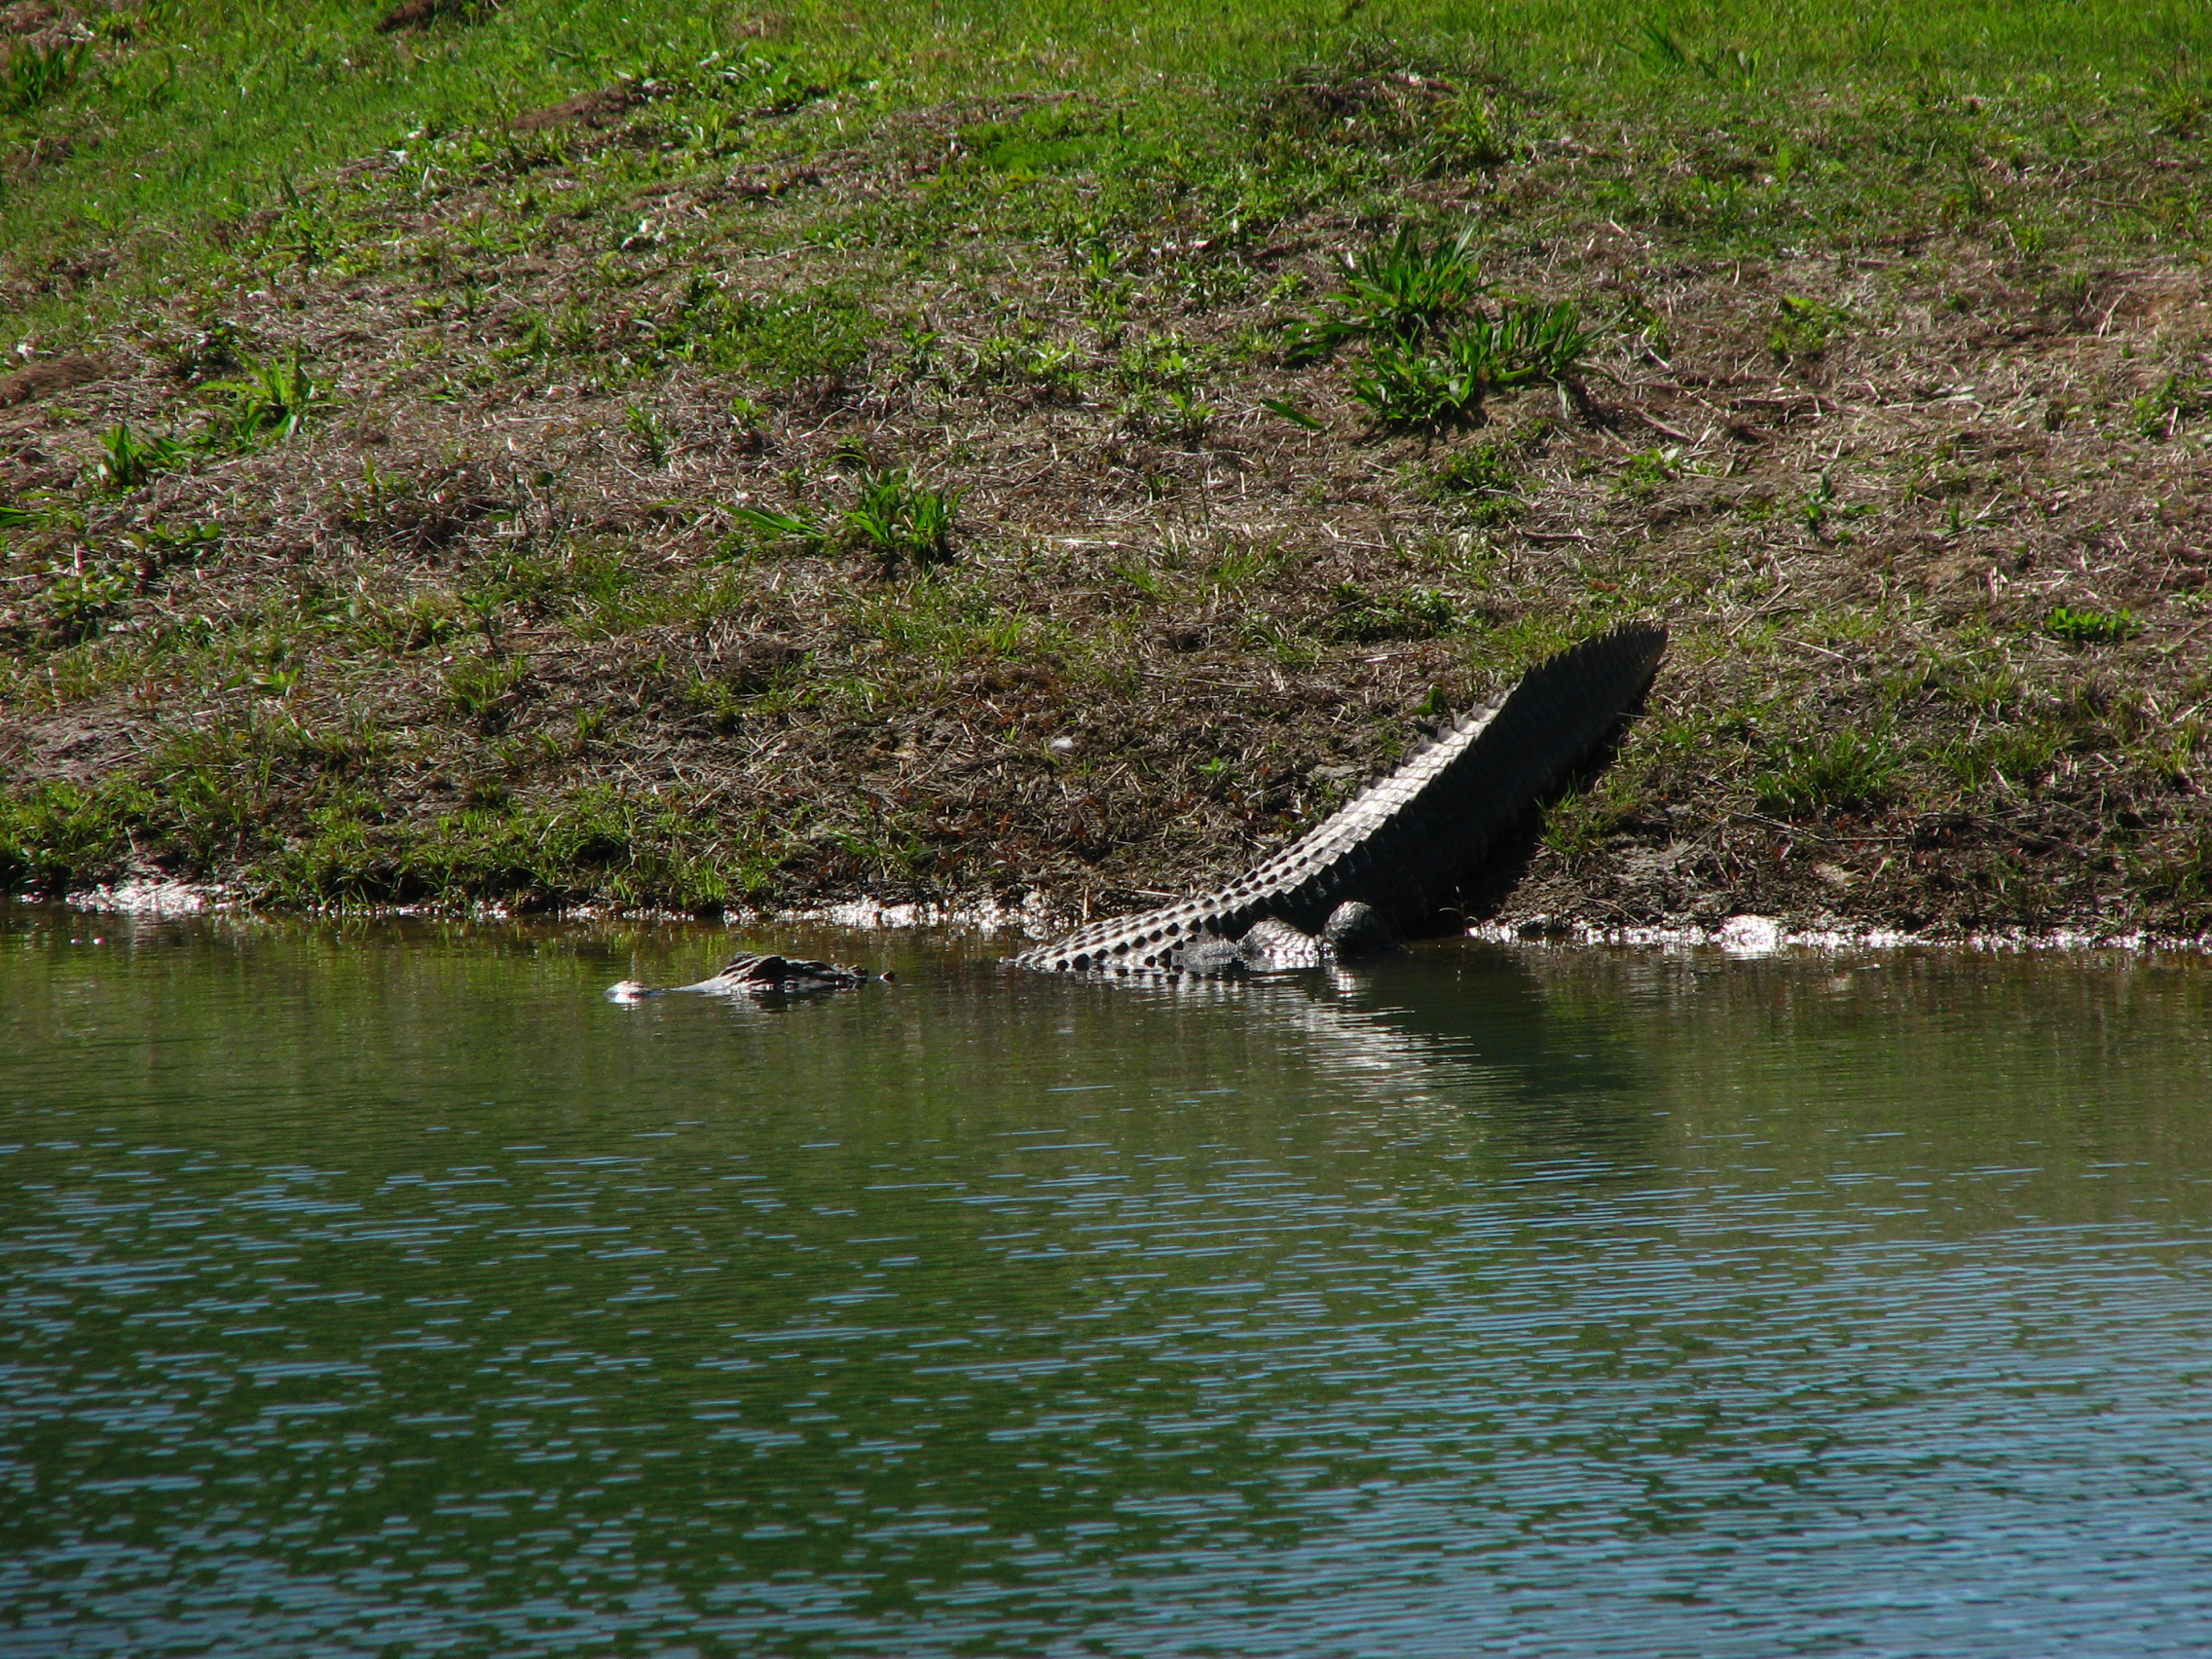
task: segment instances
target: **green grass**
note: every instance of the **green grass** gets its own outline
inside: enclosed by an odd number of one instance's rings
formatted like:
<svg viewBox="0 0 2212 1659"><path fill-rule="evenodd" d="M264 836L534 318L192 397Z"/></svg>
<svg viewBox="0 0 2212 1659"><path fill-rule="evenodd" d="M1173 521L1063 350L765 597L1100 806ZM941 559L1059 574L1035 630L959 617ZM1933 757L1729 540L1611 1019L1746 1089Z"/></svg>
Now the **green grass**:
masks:
<svg viewBox="0 0 2212 1659"><path fill-rule="evenodd" d="M14 48L0 70L0 113L21 117L65 94L82 76L92 48L89 42L58 41L47 44L24 43Z"/></svg>
<svg viewBox="0 0 2212 1659"><path fill-rule="evenodd" d="M872 550L889 568L903 560L923 569L951 561L960 492L920 485L903 468L872 469L863 465L852 482L853 503L830 524L811 514L747 506L732 509L731 517L767 546L780 544L816 549L842 544Z"/></svg>
<svg viewBox="0 0 2212 1659"><path fill-rule="evenodd" d="M292 241L317 218L342 227L343 202L297 209L317 167L386 147L424 158L424 188L438 188L437 135L522 112L629 76L711 85L719 94L672 139L708 152L743 112L838 86L856 111L983 93L1082 89L1125 105L1112 123L1062 103L971 133L961 163L1007 181L1112 173L1128 161L1198 164L1229 135L1191 129L1190 100L1246 93L1300 66L1378 48L1418 65L1475 68L1514 89L1513 107L1611 109L1667 133L1699 134L1723 116L1733 153L1762 158L1775 185L1740 185L1685 153L1693 182L1675 198L1634 205L1740 228L1818 222L1827 212L1878 215L1900 183L1936 174L1965 211L1985 204L1962 161L1977 151L2081 154L2108 145L2116 131L2191 125L2205 102L2204 21L2193 0L1984 0L1972 4L1737 4L1666 27L1678 60L1600 0L1526 0L1516 5L1145 5L880 4L861 14L805 6L781 13L782 38L748 48L733 16L663 0L526 0L419 32L379 34L376 0L313 0L277 10L242 0L156 0L59 67L18 52L0 95L0 152L66 144L69 153L0 188L0 240L32 303L9 332L55 326L108 272L124 290L175 274L178 250L250 215L290 213ZM1496 165L1500 102L1461 100L1408 122L1407 152L1454 166ZM1316 187L1310 164L1279 178L1252 168L1225 181L1223 206L1254 223ZM736 317L736 334L775 335L776 319ZM1106 191L1092 205L1110 214L1129 193ZM1853 144L1873 146L1868 166L1843 161ZM804 344L819 359L842 349L835 340ZM1294 132L1306 118L1294 109L1275 124ZM1182 115L1163 143L1160 116Z"/></svg>
<svg viewBox="0 0 2212 1659"><path fill-rule="evenodd" d="M1837 307L1821 301L1787 295L1779 302L1777 318L1767 341L1774 355L1787 361L1807 361L1823 357L1846 324L1845 313Z"/></svg>
<svg viewBox="0 0 2212 1659"><path fill-rule="evenodd" d="M658 335L654 351L637 356L645 367L671 360L694 362L715 370L750 370L773 386L839 374L853 366L864 353L874 324L866 312L836 287L803 291L767 302L747 298L732 300L710 285L695 297L687 297L676 326Z"/></svg>
<svg viewBox="0 0 2212 1659"><path fill-rule="evenodd" d="M1408 588L1377 591L1352 583L1342 583L1331 594L1336 607L1326 623L1325 632L1332 638L1346 643L1366 644L1398 640L1423 640L1445 633L1454 628L1458 620L1449 597L1433 589Z"/></svg>
<svg viewBox="0 0 2212 1659"><path fill-rule="evenodd" d="M1902 770L1902 759L1888 733L1846 730L1822 737L1780 745L1770 768L1759 776L1755 789L1760 806L1779 812L1808 814L1847 811L1878 806L1893 796Z"/></svg>
<svg viewBox="0 0 2212 1659"><path fill-rule="evenodd" d="M1582 328L1576 304L1564 300L1551 304L1507 304L1493 317L1478 316L1434 342L1401 336L1379 339L1372 349L1367 368L1352 380L1351 394L1384 426L1440 427L1474 418L1485 400L1533 382L1553 382L1565 387L1584 375L1598 334Z"/></svg>
<svg viewBox="0 0 2212 1659"><path fill-rule="evenodd" d="M1353 257L1345 288L1329 298L1330 312L1298 324L1286 338L1285 360L1295 364L1326 358L1347 341L1364 340L1404 345L1451 327L1486 289L1469 231L1424 242L1414 225L1401 226L1392 240L1373 244Z"/></svg>
<svg viewBox="0 0 2212 1659"><path fill-rule="evenodd" d="M226 447L241 452L294 436L328 394L296 350L287 360L258 361L245 357L236 378L205 383L200 390L215 399L221 418L207 432L208 447Z"/></svg>
<svg viewBox="0 0 2212 1659"><path fill-rule="evenodd" d="M103 458L97 466L102 484L112 491L127 491L137 488L153 477L177 465L183 457L183 447L166 435L135 436L126 423L119 423L102 436Z"/></svg>
<svg viewBox="0 0 2212 1659"><path fill-rule="evenodd" d="M1473 419L1484 399L1535 380L1567 381L1583 373L1598 335L1580 327L1578 307L1565 299L1548 305L1508 301L1485 316L1480 302L1491 286L1482 276L1472 229L1425 240L1411 222L1351 256L1344 288L1327 297L1324 311L1294 323L1285 333L1281 354L1286 365L1303 366L1327 360L1351 342L1366 345L1366 361L1351 377L1349 392L1382 426L1436 428ZM1299 424L1308 424L1279 399L1269 407Z"/></svg>
<svg viewBox="0 0 2212 1659"><path fill-rule="evenodd" d="M2030 789L2045 780L2060 746L2062 734L2050 723L2035 723L2002 726L1985 735L1945 746L1938 756L1970 794L2000 785L2016 791Z"/></svg>
<svg viewBox="0 0 2212 1659"><path fill-rule="evenodd" d="M1526 482L1517 458L1499 441L1488 440L1456 450L1434 469L1427 482L1427 491L1438 499L1461 502L1470 520L1477 525L1504 524L1517 516L1524 504L1521 492Z"/></svg>

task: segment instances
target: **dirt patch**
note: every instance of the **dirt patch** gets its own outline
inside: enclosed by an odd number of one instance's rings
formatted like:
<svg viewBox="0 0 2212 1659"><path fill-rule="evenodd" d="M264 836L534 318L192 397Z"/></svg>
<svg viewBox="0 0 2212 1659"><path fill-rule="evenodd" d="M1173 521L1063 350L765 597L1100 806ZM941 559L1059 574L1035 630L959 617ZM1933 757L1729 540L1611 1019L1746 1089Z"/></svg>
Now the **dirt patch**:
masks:
<svg viewBox="0 0 2212 1659"><path fill-rule="evenodd" d="M74 16L63 12L42 0L18 0L15 4L0 8L0 36L23 37L67 30L75 23Z"/></svg>
<svg viewBox="0 0 2212 1659"><path fill-rule="evenodd" d="M56 166L70 159L75 152L75 145L68 139L55 136L41 136L29 145L15 151L0 160L0 175L18 185L29 182L46 169Z"/></svg>
<svg viewBox="0 0 2212 1659"><path fill-rule="evenodd" d="M619 82L614 85L576 95L558 104L521 115L510 124L515 131L535 131L573 126L600 127L611 124L632 108L646 101L645 90L630 82Z"/></svg>
<svg viewBox="0 0 2212 1659"><path fill-rule="evenodd" d="M497 0L401 0L377 22L378 32L392 33L424 29L442 21L477 22L484 19L497 10Z"/></svg>
<svg viewBox="0 0 2212 1659"><path fill-rule="evenodd" d="M0 377L0 408L26 404L72 387L96 382L108 372L105 364L91 356L71 355L38 362Z"/></svg>

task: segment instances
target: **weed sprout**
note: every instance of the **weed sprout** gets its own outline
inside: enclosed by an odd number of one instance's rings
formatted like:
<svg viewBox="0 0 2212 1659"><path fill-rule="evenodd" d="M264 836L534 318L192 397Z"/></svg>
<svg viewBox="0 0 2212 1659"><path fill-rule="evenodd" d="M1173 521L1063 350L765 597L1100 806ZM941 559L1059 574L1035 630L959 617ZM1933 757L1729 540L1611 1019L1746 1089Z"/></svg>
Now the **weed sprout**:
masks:
<svg viewBox="0 0 2212 1659"><path fill-rule="evenodd" d="M626 411L625 424L632 436L636 438L649 464L657 469L668 464L672 447L670 434L665 424L653 411L642 405L631 404Z"/></svg>
<svg viewBox="0 0 2212 1659"><path fill-rule="evenodd" d="M172 438L165 435L135 437L126 423L119 423L99 439L103 458L96 468L102 485L113 492L132 490L160 473L174 468L183 459L182 447Z"/></svg>
<svg viewBox="0 0 2212 1659"><path fill-rule="evenodd" d="M1383 425L1436 427L1470 419L1487 395L1541 381L1563 386L1586 369L1597 331L1583 328L1575 303L1506 302L1486 315L1478 303L1488 290L1472 249L1472 231L1427 243L1404 226L1390 242L1369 248L1348 264L1346 286L1330 298L1334 311L1294 324L1286 340L1284 358L1292 364L1318 361L1355 338L1369 342L1368 361L1353 379L1352 393Z"/></svg>
<svg viewBox="0 0 2212 1659"><path fill-rule="evenodd" d="M1787 296L1780 301L1778 318L1769 336L1769 350L1782 361L1811 361L1824 355L1846 320L1840 308L1808 298Z"/></svg>
<svg viewBox="0 0 2212 1659"><path fill-rule="evenodd" d="M949 561L958 494L915 486L903 469L895 468L861 476L858 502L844 517L849 528L890 561L904 555L925 566Z"/></svg>
<svg viewBox="0 0 2212 1659"><path fill-rule="evenodd" d="M2062 606L2051 609L2041 626L2046 634L2070 645L2086 645L2120 644L2141 632L2141 624L2129 609L2110 611Z"/></svg>
<svg viewBox="0 0 2212 1659"><path fill-rule="evenodd" d="M1577 308L1569 301L1547 307L1535 304L1508 305L1493 318L1479 318L1442 342L1440 349L1395 341L1377 342L1366 371L1355 377L1351 393L1384 424L1438 426L1469 419L1487 395L1540 381L1563 384L1584 370L1596 333L1582 328Z"/></svg>
<svg viewBox="0 0 2212 1659"><path fill-rule="evenodd" d="M1472 231L1424 245L1410 226L1402 227L1393 241L1366 249L1350 263L1346 287L1331 298L1338 314L1310 318L1292 328L1284 356L1293 364L1321 360L1349 340L1364 338L1400 343L1414 341L1456 320L1486 289L1472 247Z"/></svg>
<svg viewBox="0 0 2212 1659"><path fill-rule="evenodd" d="M266 438L290 439L310 416L316 404L327 398L327 388L316 383L296 350L289 360L259 361L247 358L242 364L243 372L238 379L209 383L203 389L229 399L229 430L223 436L229 447L241 451L256 447Z"/></svg>
<svg viewBox="0 0 2212 1659"><path fill-rule="evenodd" d="M800 515L752 507L740 507L732 510L731 515L737 522L774 540L789 540L810 546L821 546L829 540L828 533L816 522Z"/></svg>
<svg viewBox="0 0 2212 1659"><path fill-rule="evenodd" d="M491 717L521 679L523 669L521 663L485 657L460 659L445 670L445 678L448 693L456 708L465 714L480 719Z"/></svg>
<svg viewBox="0 0 2212 1659"><path fill-rule="evenodd" d="M2176 375L2167 377L2152 393L2133 399L2129 405L2139 435L2154 441L2172 438L2183 424L2212 411L2212 381L2198 376Z"/></svg>

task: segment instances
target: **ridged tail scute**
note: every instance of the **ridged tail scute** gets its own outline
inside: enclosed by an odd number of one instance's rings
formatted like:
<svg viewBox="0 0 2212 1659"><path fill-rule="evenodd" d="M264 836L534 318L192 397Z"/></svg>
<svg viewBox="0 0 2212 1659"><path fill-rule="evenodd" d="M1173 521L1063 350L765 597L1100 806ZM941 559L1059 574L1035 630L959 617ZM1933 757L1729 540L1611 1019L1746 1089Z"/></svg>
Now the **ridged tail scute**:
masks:
<svg viewBox="0 0 2212 1659"><path fill-rule="evenodd" d="M1016 966L1062 971L1170 971L1216 941L1237 940L1264 916L1317 934L1337 906L1350 900L1370 904L1401 929L1415 930L1532 800L1579 761L1648 686L1666 646L1668 631L1661 625L1636 622L1591 638L1530 670L1498 706L1471 711L1436 741L1287 848L1225 886L1156 910L1092 924L1014 959Z"/></svg>

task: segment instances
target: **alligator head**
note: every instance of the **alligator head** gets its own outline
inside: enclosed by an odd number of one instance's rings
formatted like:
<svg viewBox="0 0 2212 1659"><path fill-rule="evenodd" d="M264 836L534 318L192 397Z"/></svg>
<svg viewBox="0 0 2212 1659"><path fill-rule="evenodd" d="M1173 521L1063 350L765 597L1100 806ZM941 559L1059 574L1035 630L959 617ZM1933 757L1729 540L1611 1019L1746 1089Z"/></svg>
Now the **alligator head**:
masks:
<svg viewBox="0 0 2212 1659"><path fill-rule="evenodd" d="M606 994L611 1001L630 1002L674 992L757 996L772 993L801 996L861 987L872 978L893 979L893 974L871 975L870 970L822 961L788 958L780 954L741 952L709 978L682 986L655 987L628 979L609 987Z"/></svg>

